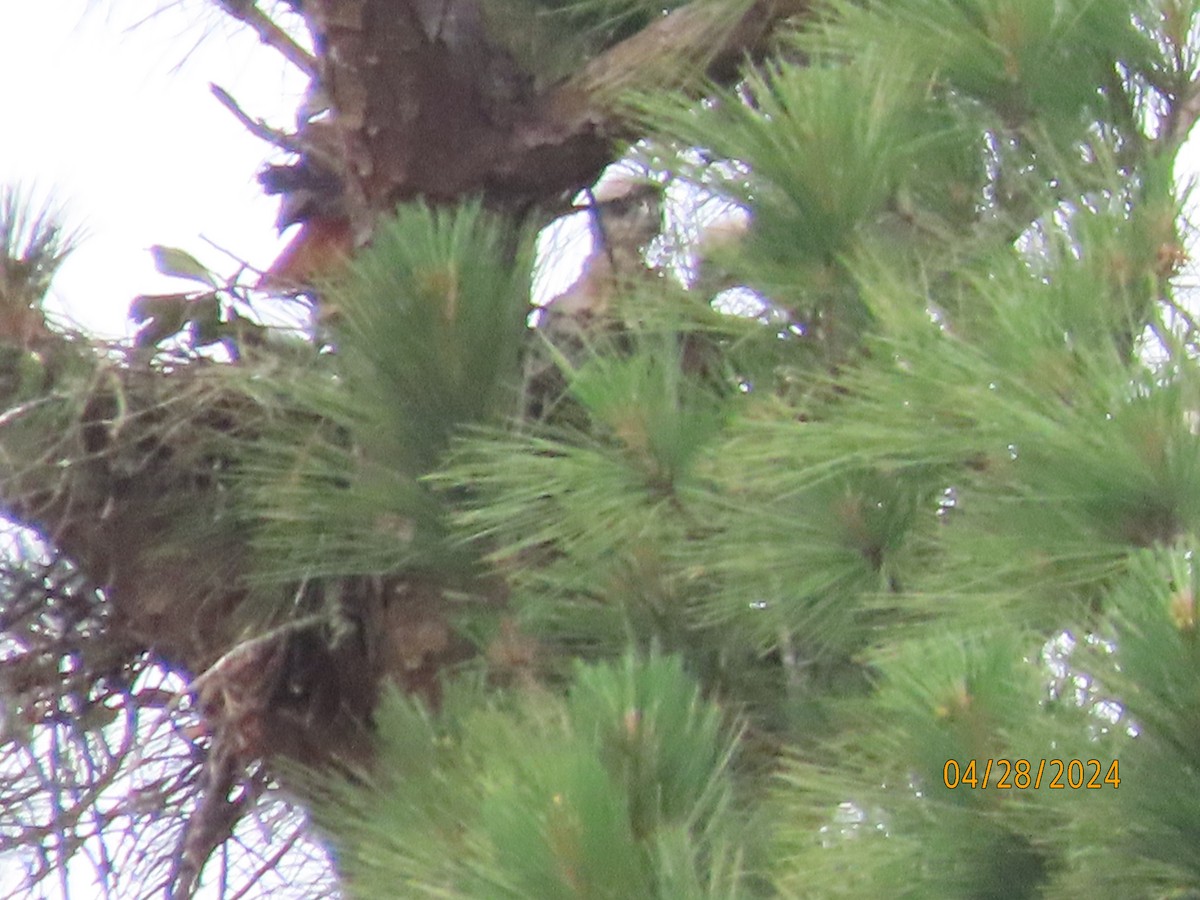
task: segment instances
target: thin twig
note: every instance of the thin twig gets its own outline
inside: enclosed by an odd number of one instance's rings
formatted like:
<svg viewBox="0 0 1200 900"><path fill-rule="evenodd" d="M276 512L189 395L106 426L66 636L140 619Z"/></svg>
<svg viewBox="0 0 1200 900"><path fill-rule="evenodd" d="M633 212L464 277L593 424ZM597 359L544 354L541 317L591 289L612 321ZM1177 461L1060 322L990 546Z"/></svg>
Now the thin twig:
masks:
<svg viewBox="0 0 1200 900"><path fill-rule="evenodd" d="M297 827L278 850L265 860L251 876L245 879L243 886L235 893L230 896L227 900L241 900L253 889L261 887L260 883L267 873L277 869L284 857L298 842L303 835L302 830Z"/></svg>
<svg viewBox="0 0 1200 900"><path fill-rule="evenodd" d="M0 428L7 426L16 419L28 413L36 408L44 405L56 399L61 399L51 396L46 396L29 401L10 408L0 414Z"/></svg>
<svg viewBox="0 0 1200 900"><path fill-rule="evenodd" d="M317 78L317 64L315 58L298 44L259 8L253 0L214 0L217 6L255 31L263 43L273 47L294 65L311 78Z"/></svg>
<svg viewBox="0 0 1200 900"><path fill-rule="evenodd" d="M257 274L261 276L264 272L222 245L214 241L201 233L200 239L238 264L241 270L249 271ZM236 282L236 278L230 280Z"/></svg>
<svg viewBox="0 0 1200 900"><path fill-rule="evenodd" d="M254 118L244 111L233 97L225 90L214 83L210 83L210 90L219 102L253 135L270 144L288 152L296 154L306 154L309 158L335 172L340 171L342 166L340 160L317 142L305 139L303 132L294 133L271 127L261 118Z"/></svg>
<svg viewBox="0 0 1200 900"><path fill-rule="evenodd" d="M210 90L219 102L253 135L270 144L286 151L299 154L305 150L304 142L295 134L271 127L261 118L255 119L243 110L234 98L224 89L214 83L210 83Z"/></svg>

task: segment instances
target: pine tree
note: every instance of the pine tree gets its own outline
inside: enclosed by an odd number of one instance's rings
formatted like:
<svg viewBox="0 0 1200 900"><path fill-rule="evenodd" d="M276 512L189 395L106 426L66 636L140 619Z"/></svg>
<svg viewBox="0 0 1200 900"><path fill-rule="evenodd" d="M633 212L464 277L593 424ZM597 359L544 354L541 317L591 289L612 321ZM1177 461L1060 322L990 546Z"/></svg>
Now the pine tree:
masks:
<svg viewBox="0 0 1200 900"><path fill-rule="evenodd" d="M0 836L48 871L93 829L162 820L178 787L165 776L105 807L115 773L93 769L67 805L49 785L19 799L45 741L71 739L82 754L154 705L147 673L181 672L187 687L166 704L200 758L187 817L125 891L183 896L216 876L217 848L246 840L237 824L282 787L306 809L347 896L468 898L1181 897L1199 895L1200 756L1196 533L1200 530L1200 371L1186 292L1187 190L1174 165L1200 107L1198 5L1184 0L905 0L772 4L699 0L671 11L629 2L464 4L423 25L425 44L375 0L297 3L315 37L312 58L275 32L256 5L217 3L313 68L327 99L292 137L296 160L263 176L306 235L265 285L313 305L312 338L279 341L247 313L249 292L167 251L162 265L199 283L196 293L141 300L142 343L120 357L46 330L34 315L63 246L49 219L3 215L0 488L9 515L39 530L47 546L13 566L0 612L9 649L0 683L12 784ZM592 240L577 281L530 315L531 282L551 264L549 223L576 202ZM221 343L233 361L219 364L199 349Z"/></svg>

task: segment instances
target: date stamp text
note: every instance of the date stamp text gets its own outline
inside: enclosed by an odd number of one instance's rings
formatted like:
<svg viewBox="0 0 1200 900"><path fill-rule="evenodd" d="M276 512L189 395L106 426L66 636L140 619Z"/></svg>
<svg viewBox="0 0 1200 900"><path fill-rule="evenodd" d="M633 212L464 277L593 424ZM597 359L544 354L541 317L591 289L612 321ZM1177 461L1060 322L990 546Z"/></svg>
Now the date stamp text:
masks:
<svg viewBox="0 0 1200 900"><path fill-rule="evenodd" d="M943 768L943 781L947 788L1039 790L1044 786L1050 789L1116 789L1120 786L1119 760L1104 763L1097 759L1023 759L988 758L990 759L947 760Z"/></svg>

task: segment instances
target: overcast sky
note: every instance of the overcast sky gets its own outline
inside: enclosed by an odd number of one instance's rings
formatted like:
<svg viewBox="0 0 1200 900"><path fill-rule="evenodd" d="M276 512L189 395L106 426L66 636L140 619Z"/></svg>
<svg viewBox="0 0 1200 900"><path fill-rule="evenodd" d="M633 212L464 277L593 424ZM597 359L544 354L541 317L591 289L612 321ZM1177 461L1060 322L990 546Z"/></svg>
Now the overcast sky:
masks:
<svg viewBox="0 0 1200 900"><path fill-rule="evenodd" d="M210 81L225 87L249 113L288 127L306 80L247 30L232 27L200 0L0 0L0 81L6 94L0 142L0 184L31 184L66 207L68 223L85 226L88 236L57 281L50 309L67 314L83 327L112 336L122 335L128 302L138 293L178 290L188 285L156 274L147 248L154 243L184 247L220 273L231 273L238 265L203 241L205 237L260 268L272 260L280 244L273 226L277 202L263 195L254 174L273 151L246 131L209 93Z"/></svg>

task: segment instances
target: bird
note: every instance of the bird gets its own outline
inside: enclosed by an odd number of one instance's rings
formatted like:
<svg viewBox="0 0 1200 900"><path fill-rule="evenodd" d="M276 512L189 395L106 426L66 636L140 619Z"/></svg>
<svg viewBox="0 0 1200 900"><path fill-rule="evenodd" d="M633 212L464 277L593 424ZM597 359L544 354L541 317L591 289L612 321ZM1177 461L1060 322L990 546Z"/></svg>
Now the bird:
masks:
<svg viewBox="0 0 1200 900"><path fill-rule="evenodd" d="M353 233L349 218L344 215L327 215L317 214L304 221L284 249L259 279L256 286L260 290L281 293L302 293L311 291L318 282L335 274L350 259L353 248Z"/></svg>

